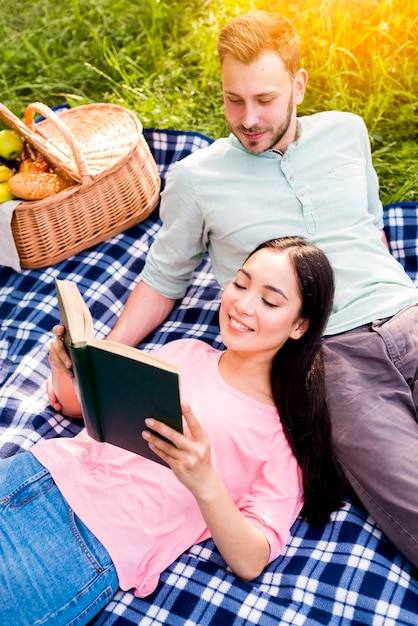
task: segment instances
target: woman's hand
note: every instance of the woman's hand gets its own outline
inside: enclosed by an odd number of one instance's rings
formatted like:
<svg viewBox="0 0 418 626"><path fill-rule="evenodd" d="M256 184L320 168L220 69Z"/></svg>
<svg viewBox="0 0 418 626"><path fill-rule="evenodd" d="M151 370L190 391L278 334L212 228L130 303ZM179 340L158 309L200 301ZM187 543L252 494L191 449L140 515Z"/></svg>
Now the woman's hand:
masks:
<svg viewBox="0 0 418 626"><path fill-rule="evenodd" d="M268 561L270 553L270 547L264 534L249 521L234 503L225 485L212 466L209 439L188 405L182 404L182 411L186 423L184 436L153 418L146 420L147 426L173 443L166 442L148 431L143 431L143 436L149 443L151 449L159 456L168 463L177 477L191 492L194 496L213 539L222 555L235 574L244 580L251 580L260 574Z"/></svg>
<svg viewBox="0 0 418 626"><path fill-rule="evenodd" d="M148 431L143 431L143 438L148 441L149 447L161 458L167 462L181 483L185 486L198 498L200 493L206 490L211 478L216 476L211 463L210 446L209 439L188 404L182 404L182 410L185 423L184 434L180 433L161 422L150 418L146 420L146 425L157 434L157 436ZM164 441L158 435L167 438L171 443Z"/></svg>
<svg viewBox="0 0 418 626"><path fill-rule="evenodd" d="M57 325L53 327L52 331L55 336L50 345L49 363L52 370L60 370L66 374L69 378L73 378L72 365L71 359L65 347L63 339L64 339L65 329L63 325Z"/></svg>
<svg viewBox="0 0 418 626"><path fill-rule="evenodd" d="M60 411L62 407L55 393L55 391L53 387L52 378L50 375L46 381L46 391L49 402L51 406L54 410L59 412Z"/></svg>
<svg viewBox="0 0 418 626"><path fill-rule="evenodd" d="M73 417L77 418L81 417L81 410L73 383L72 363L63 343L63 339L65 330L62 325L57 325L52 329L55 336L50 345L49 361L51 369L51 374L46 383L46 389L49 402L53 409L60 412L69 417Z"/></svg>

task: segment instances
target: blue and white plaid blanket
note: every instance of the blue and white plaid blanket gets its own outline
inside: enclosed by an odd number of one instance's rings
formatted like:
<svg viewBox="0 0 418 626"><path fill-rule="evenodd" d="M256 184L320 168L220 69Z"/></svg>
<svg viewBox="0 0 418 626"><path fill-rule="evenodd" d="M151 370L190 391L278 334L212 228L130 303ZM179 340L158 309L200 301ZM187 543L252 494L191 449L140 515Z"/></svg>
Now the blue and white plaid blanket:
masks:
<svg viewBox="0 0 418 626"><path fill-rule="evenodd" d="M385 537L367 514L348 499L346 504L322 530L312 529L299 518L293 526L290 541L284 552L254 583L243 583L232 576L211 540L192 547L164 572L157 590L146 599L138 599L128 592L119 592L93 624L157 626L251 626L255 624L299 626L365 624L384 626L418 625L418 574ZM52 267L18 273L6 268L0 268L0 457L6 457L28 448L40 438L70 437L80 430L80 424L62 417L48 406L44 387L49 371L47 360L52 327L59 318L53 278L69 278L77 282L92 312L97 337L105 336L114 324L143 265L146 253L159 227L158 211L146 220L128 231ZM220 291L212 275L209 262L206 258L194 275L193 283L183 301L176 306L169 319L140 345L146 350L169 340L186 336L200 337L216 346L220 345L217 322ZM417 206L413 203L401 203L386 208L386 227L393 251L417 283ZM145 134L164 177L172 162L211 141L200 134L146 130Z"/></svg>

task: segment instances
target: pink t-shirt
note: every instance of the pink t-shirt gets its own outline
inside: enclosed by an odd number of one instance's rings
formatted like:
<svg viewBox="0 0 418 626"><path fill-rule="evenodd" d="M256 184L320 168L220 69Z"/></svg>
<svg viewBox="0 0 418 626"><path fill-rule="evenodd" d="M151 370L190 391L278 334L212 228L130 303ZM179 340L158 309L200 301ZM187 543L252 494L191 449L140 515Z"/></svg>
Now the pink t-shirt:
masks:
<svg viewBox="0 0 418 626"><path fill-rule="evenodd" d="M208 538L210 534L194 497L178 480L169 468L109 444L96 442L83 430L74 438L42 440L34 445L31 451L50 472L70 506L108 550L116 568L120 586L124 590L132 589L139 598L150 594L156 587L160 575L178 556L192 545ZM289 537L289 530L301 509L302 501L301 473L285 437L275 408L252 399L225 383L220 374L218 364L221 353L200 340L186 339L171 342L154 352L161 357L181 366L181 397L197 410L199 419L211 442L212 461L215 469L222 478L233 500L245 516L264 533L271 547L270 561L279 556Z"/></svg>

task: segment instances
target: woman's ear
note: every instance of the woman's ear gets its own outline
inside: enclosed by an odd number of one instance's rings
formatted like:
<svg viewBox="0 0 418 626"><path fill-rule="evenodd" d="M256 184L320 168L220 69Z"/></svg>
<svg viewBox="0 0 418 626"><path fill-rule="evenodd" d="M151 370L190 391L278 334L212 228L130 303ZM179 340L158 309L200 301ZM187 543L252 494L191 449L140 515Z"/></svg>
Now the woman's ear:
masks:
<svg viewBox="0 0 418 626"><path fill-rule="evenodd" d="M309 319L301 318L300 318L297 323L294 330L293 331L289 337L296 340L301 338L309 327Z"/></svg>

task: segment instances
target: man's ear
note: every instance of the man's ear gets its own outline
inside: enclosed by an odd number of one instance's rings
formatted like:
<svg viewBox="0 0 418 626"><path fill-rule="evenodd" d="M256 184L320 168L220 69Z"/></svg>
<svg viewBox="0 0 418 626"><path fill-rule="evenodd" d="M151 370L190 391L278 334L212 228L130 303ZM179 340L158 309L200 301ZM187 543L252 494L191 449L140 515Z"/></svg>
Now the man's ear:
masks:
<svg viewBox="0 0 418 626"><path fill-rule="evenodd" d="M296 340L301 338L309 327L309 319L302 318L298 320L297 324L294 329L290 336L291 338Z"/></svg>
<svg viewBox="0 0 418 626"><path fill-rule="evenodd" d="M293 104L298 105L303 102L306 86L307 85L308 75L305 69L301 68L297 72L293 82Z"/></svg>

